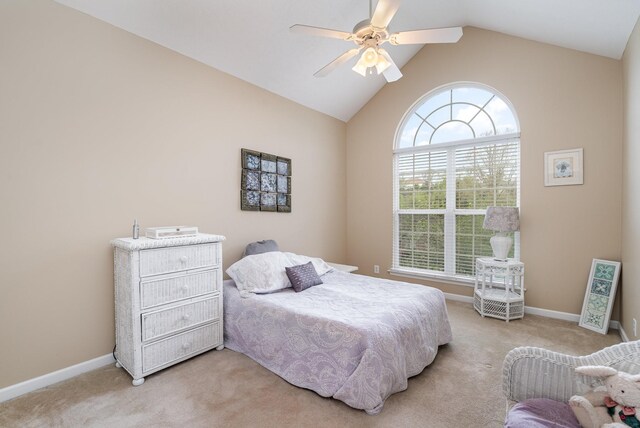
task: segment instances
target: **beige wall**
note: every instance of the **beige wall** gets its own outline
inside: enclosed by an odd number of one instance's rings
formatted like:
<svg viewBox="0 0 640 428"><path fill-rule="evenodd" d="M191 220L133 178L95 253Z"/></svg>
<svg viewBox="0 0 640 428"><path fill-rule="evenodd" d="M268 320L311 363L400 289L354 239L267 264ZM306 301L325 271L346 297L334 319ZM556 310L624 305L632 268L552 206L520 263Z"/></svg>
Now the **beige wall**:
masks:
<svg viewBox="0 0 640 428"><path fill-rule="evenodd" d="M279 97L85 15L49 1L14 1L0 3L0 220L3 242L0 253L0 388L110 353L114 344L112 252L108 243L112 238L129 235L134 216L143 227L178 224L198 225L201 231L226 235L225 267L238 258L245 244L256 239L275 238L283 248L340 262L346 262L345 124ZM289 214L244 212L239 210L240 148L244 147L290 157L293 162L293 212Z"/></svg>
<svg viewBox="0 0 640 428"><path fill-rule="evenodd" d="M361 273L372 274L373 263L388 269L391 258L392 143L396 127L411 103L433 88L455 81L477 81L497 88L515 105L522 128L522 258L527 265L527 305L574 313L580 311L591 258L621 259L621 215L624 219L623 324L628 333L632 317L639 319L638 302L638 232L631 222L640 177L630 163L639 159L640 127L630 119L639 115L638 101L630 96L640 88L640 35L637 27L624 57L627 117L625 132L625 206L621 213L622 103L622 67L621 62L467 27L460 44L425 47L402 71L406 77L386 87L347 124L305 108L80 13L46 0L23 2L15 0L0 4L0 213L4 242L0 251L0 388L109 353L113 345L113 295L110 238L128 235L134 216L142 225L197 224L202 231L225 234L225 267L238 258L247 241L275 237L285 249L361 266ZM239 210L240 150L243 146L293 158L293 214L243 212ZM585 148L585 186L543 187L542 152L573 147ZM471 295L466 287L429 283L449 292Z"/></svg>
<svg viewBox="0 0 640 428"><path fill-rule="evenodd" d="M621 317L622 325L630 340L639 339L639 335L633 336L633 318L640 322L640 226L638 222L640 209L640 170L637 166L640 162L640 99L640 20L636 25L628 43L623 58L624 87L625 91L624 102L625 117L624 130L623 161L622 247L622 253L623 267L622 272Z"/></svg>
<svg viewBox="0 0 640 428"><path fill-rule="evenodd" d="M451 45L426 45L402 70L404 77L397 82L387 85L347 124L347 196L348 262L360 266L362 273L373 274L372 266L377 263L384 271L390 267L392 247L392 154L394 133L404 113L422 95L444 84L461 81L483 82L503 93L514 105L521 124L521 259L526 263L526 305L576 314L580 313L592 258L621 260L621 226L622 76L622 62L466 26L461 42ZM543 152L577 147L584 147L585 185L577 186L543 187ZM472 289L462 286L423 281L447 292L471 295Z"/></svg>

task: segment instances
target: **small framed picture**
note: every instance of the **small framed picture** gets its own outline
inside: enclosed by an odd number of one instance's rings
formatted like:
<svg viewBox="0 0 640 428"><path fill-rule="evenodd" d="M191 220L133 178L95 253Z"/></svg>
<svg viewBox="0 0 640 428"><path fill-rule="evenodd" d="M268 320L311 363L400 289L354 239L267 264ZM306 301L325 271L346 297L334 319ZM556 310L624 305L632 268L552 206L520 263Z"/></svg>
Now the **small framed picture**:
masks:
<svg viewBox="0 0 640 428"><path fill-rule="evenodd" d="M579 326L599 333L606 334L609 327L609 323L620 271L620 262L603 260L597 259L593 259L580 319Z"/></svg>
<svg viewBox="0 0 640 428"><path fill-rule="evenodd" d="M583 148L564 150L544 153L544 186L575 185L579 185L583 184Z"/></svg>

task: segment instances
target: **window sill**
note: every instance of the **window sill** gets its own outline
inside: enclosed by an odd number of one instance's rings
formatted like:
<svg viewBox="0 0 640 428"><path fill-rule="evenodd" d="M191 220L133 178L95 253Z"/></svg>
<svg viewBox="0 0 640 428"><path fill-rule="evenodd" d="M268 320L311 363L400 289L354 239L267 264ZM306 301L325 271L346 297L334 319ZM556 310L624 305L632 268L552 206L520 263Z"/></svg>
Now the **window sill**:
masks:
<svg viewBox="0 0 640 428"><path fill-rule="evenodd" d="M388 272L392 275L417 279L430 280L453 285L469 287L474 287L475 281L472 277L452 276L444 274L430 273L426 273L419 271L409 269L397 268L391 268Z"/></svg>

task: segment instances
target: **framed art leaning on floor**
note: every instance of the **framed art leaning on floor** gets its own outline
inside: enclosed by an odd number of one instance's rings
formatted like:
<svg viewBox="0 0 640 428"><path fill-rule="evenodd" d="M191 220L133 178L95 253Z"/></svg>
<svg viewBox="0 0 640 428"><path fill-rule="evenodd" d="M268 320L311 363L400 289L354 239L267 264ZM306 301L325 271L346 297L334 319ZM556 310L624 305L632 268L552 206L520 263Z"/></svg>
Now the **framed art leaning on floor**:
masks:
<svg viewBox="0 0 640 428"><path fill-rule="evenodd" d="M593 259L581 314L579 325L583 327L603 334L607 333L618 280L621 266L620 262Z"/></svg>

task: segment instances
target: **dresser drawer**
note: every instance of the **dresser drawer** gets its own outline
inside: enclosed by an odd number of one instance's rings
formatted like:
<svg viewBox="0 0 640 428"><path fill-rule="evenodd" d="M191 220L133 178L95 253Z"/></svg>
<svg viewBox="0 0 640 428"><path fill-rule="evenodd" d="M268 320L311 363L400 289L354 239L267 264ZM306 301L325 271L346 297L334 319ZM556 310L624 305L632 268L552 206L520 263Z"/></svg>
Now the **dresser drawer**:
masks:
<svg viewBox="0 0 640 428"><path fill-rule="evenodd" d="M145 309L156 306L219 291L221 285L218 283L219 275L218 269L210 270L170 277L156 277L145 280L140 283L141 291L141 308Z"/></svg>
<svg viewBox="0 0 640 428"><path fill-rule="evenodd" d="M182 246L165 248L144 250L140 251L140 276L142 277L199 268L210 267L217 265L219 259L218 254L218 244L202 244L200 245Z"/></svg>
<svg viewBox="0 0 640 428"><path fill-rule="evenodd" d="M212 297L178 306L158 311L146 313L142 314L142 341L147 341L167 335L206 322L219 319L219 294Z"/></svg>
<svg viewBox="0 0 640 428"><path fill-rule="evenodd" d="M144 374L162 366L168 365L186 357L191 356L218 345L222 343L220 323L216 322L202 326L192 330L143 346L142 351L142 368Z"/></svg>

